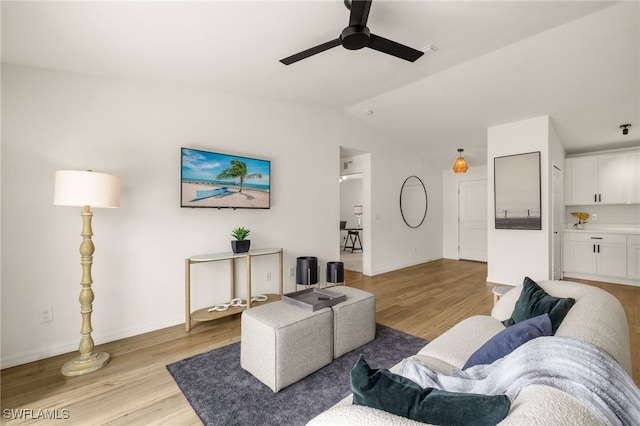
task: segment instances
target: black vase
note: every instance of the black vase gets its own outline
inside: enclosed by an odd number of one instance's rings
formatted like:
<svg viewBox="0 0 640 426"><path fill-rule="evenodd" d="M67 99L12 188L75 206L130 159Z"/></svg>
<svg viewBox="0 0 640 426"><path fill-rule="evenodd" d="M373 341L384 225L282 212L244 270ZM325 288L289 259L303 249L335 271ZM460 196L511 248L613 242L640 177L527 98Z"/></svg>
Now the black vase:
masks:
<svg viewBox="0 0 640 426"><path fill-rule="evenodd" d="M326 267L327 278L326 279L327 283L333 283L335 284L340 283L344 283L344 266L343 262L337 261L327 262L327 269Z"/></svg>
<svg viewBox="0 0 640 426"><path fill-rule="evenodd" d="M313 285L318 283L317 257L307 256L297 258L296 277L296 283L307 286L308 285Z"/></svg>
<svg viewBox="0 0 640 426"><path fill-rule="evenodd" d="M231 245L233 253L245 253L249 251L250 247L250 240L231 240Z"/></svg>

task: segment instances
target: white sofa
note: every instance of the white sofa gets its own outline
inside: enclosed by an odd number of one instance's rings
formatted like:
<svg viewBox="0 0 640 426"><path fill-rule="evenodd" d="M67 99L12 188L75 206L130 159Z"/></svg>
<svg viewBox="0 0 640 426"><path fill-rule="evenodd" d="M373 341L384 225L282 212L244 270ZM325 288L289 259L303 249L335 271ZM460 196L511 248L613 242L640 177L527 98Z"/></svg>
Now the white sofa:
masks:
<svg viewBox="0 0 640 426"><path fill-rule="evenodd" d="M571 297L577 300L558 329L555 335L575 337L593 344L604 350L616 360L628 374L632 375L630 344L627 320L622 304L613 296L600 288L568 281L540 281L539 285L548 293L556 297ZM500 321L510 318L523 286L517 286L505 294L494 307L490 316L473 316L462 321L427 345L414 356L434 371L446 373L463 366L469 357L488 340L505 328ZM559 390L547 386L535 385L524 388L513 402L508 415L499 425L566 425L570 424L595 425L603 424L579 400ZM352 395L349 396L308 422L309 426L331 426L357 424L373 426L380 425L419 425L424 424L376 409L352 404ZM392 369L397 371L398 365Z"/></svg>

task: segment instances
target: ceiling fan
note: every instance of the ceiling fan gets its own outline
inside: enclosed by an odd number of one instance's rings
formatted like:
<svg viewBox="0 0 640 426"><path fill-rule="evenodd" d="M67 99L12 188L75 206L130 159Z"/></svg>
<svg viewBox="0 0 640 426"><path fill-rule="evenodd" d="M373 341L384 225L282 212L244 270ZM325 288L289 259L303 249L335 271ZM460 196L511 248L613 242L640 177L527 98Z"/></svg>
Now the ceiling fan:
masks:
<svg viewBox="0 0 640 426"><path fill-rule="evenodd" d="M412 62L414 62L424 54L423 52L382 37L372 34L367 26L367 22L372 0L344 0L344 4L350 11L349 25L342 32L338 38L316 46L280 60L283 64L288 65L322 52L334 47L341 45L345 48L351 50L357 50L366 47Z"/></svg>

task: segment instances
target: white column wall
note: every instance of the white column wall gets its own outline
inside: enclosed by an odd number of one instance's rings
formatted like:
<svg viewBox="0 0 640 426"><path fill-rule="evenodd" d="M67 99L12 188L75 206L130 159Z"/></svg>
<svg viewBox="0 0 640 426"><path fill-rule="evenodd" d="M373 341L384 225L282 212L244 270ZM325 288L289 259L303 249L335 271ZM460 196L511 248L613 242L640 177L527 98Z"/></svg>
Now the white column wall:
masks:
<svg viewBox="0 0 640 426"><path fill-rule="evenodd" d="M541 151L541 202L542 230L517 230L495 229L495 208L494 191L488 191L489 204L488 227L488 281L492 283L515 285L521 284L524 277L528 276L535 280L550 279L551 230L550 203L550 179L549 116L538 117L488 128L488 186L494 185L494 158L504 156Z"/></svg>

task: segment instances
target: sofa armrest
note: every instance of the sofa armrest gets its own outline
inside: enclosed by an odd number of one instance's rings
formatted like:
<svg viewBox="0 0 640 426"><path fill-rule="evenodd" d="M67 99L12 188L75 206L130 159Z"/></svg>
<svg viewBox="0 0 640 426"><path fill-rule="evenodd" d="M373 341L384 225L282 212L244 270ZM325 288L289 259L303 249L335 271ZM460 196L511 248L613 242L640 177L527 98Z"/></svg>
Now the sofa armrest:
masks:
<svg viewBox="0 0 640 426"><path fill-rule="evenodd" d="M546 425L570 425L593 426L605 426L587 407L572 396L558 389L541 385L533 385L523 388L512 404L509 414L498 426Z"/></svg>
<svg viewBox="0 0 640 426"><path fill-rule="evenodd" d="M358 405L336 405L320 414L307 423L307 426L339 426L356 425L379 426L398 426L402 425L411 426L425 426L425 423L415 421L408 418L402 417L377 409Z"/></svg>
<svg viewBox="0 0 640 426"><path fill-rule="evenodd" d="M494 306L491 313L492 317L500 321L506 320L511 317L513 311L516 303L521 293L522 289L522 285L518 286L515 286L503 295L500 298Z"/></svg>

